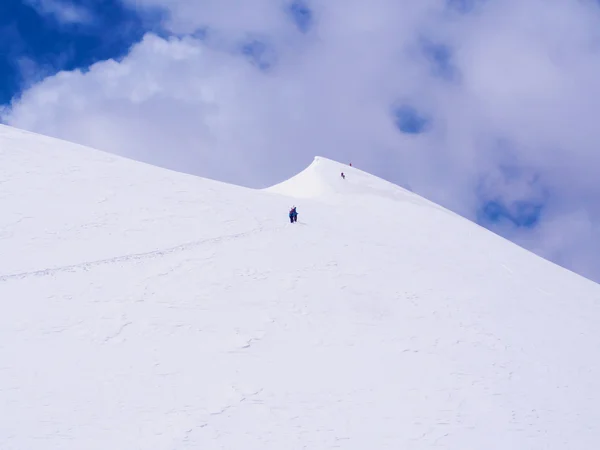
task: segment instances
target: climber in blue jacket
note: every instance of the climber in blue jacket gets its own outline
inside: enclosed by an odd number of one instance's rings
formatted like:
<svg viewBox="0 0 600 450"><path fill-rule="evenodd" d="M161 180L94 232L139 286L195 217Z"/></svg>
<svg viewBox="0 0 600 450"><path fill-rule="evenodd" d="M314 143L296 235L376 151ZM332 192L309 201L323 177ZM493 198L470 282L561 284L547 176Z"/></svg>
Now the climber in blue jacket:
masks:
<svg viewBox="0 0 600 450"><path fill-rule="evenodd" d="M290 223L292 223L297 222L297 218L298 214L294 205L289 212Z"/></svg>

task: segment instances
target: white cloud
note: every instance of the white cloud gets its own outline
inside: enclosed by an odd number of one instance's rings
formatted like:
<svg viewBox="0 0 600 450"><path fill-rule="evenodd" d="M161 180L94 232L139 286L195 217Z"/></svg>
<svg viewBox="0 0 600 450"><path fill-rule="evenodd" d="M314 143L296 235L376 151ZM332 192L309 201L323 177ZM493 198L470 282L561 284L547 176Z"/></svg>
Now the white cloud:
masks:
<svg viewBox="0 0 600 450"><path fill-rule="evenodd" d="M597 182L600 101L600 12L595 2L564 0L510 0L476 3L471 12L461 13L439 0L309 1L315 25L304 35L293 25L284 0L227 0L194 2L190 0L137 0L131 5L168 8L171 14L167 27L180 35L204 28L210 31L203 41L190 36L165 40L150 34L121 62L107 61L95 65L87 72L59 73L27 90L5 118L9 123L179 170L252 186L263 186L281 180L303 167L316 153L349 162L398 182L473 219L483 199L494 199L515 211L522 202L544 203L539 227L525 231L501 223L496 230L545 256L600 280L600 254L592 243L600 241L600 186ZM432 119L427 134L402 135L394 126L391 109L404 101ZM249 37L266 42L273 66L262 73L236 50ZM451 54L444 66L423 52L423 43L446 46ZM560 233L572 233L570 240Z"/></svg>

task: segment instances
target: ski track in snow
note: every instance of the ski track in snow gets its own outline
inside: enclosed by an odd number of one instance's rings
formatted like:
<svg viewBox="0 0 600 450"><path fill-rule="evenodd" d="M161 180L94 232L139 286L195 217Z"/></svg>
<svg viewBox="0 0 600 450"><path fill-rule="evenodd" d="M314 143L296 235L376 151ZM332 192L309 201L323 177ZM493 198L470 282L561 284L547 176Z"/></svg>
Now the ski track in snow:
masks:
<svg viewBox="0 0 600 450"><path fill-rule="evenodd" d="M186 251L208 244L223 242L242 238L257 234L266 230L262 227L248 231L234 234L188 242L172 247L145 252L123 255L115 257L57 267L24 272L12 274L0 275L0 282L31 277L40 277L51 276L58 273L67 272L86 271L97 266L157 258L171 254ZM284 229L284 227L271 229L271 231Z"/></svg>

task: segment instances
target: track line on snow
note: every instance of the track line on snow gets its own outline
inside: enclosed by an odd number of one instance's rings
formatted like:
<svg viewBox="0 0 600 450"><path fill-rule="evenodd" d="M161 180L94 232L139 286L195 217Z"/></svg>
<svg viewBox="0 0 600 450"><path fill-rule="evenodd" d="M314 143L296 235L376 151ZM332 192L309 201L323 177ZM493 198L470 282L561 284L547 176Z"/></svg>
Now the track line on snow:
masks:
<svg viewBox="0 0 600 450"><path fill-rule="evenodd" d="M210 243L216 243L222 241L229 241L264 232L264 228L260 227L245 232L228 235L189 242L172 247L145 252L129 254L116 257L108 258L69 265L11 274L0 275L0 282L31 277L39 277L50 276L59 273L67 272L86 271L94 267L116 263L158 258L175 253L189 250ZM285 227L269 229L272 231L277 231Z"/></svg>

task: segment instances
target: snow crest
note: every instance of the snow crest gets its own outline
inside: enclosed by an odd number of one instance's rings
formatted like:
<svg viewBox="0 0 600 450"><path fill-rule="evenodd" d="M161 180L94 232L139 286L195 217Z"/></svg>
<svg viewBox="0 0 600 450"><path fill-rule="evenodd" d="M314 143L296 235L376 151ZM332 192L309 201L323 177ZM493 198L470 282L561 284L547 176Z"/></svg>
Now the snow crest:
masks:
<svg viewBox="0 0 600 450"><path fill-rule="evenodd" d="M600 368L594 357L600 348L600 286L561 268L408 191L355 168L320 157L293 178L265 190L248 189L160 169L65 142L0 126L0 300L0 449L56 450L153 449L385 449L596 450L600 437ZM290 225L286 214L291 203L298 207L299 221Z"/></svg>

